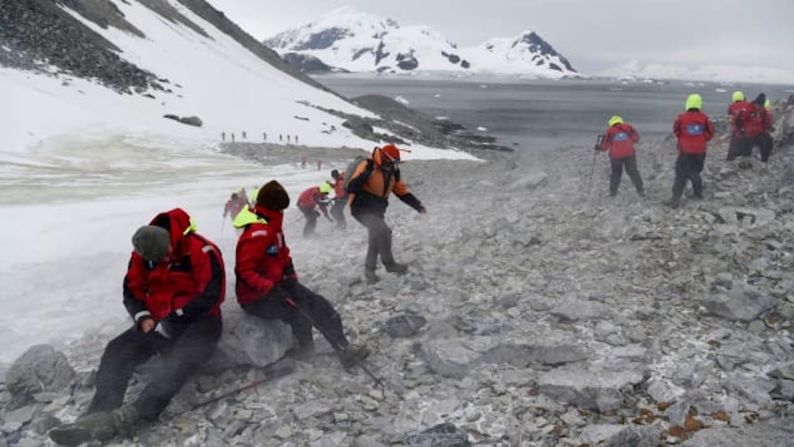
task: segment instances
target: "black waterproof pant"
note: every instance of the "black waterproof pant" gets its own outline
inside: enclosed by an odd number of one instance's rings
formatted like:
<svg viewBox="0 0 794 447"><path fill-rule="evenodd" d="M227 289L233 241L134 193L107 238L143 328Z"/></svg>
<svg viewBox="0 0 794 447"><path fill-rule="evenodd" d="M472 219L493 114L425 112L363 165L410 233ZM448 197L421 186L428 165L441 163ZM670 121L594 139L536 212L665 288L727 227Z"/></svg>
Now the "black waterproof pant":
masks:
<svg viewBox="0 0 794 447"><path fill-rule="evenodd" d="M96 391L87 413L114 410L122 405L129 381L135 369L156 354L164 355L163 362L153 373L149 382L133 404L143 419L154 420L167 406L171 399L200 366L209 360L215 349L222 333L222 322L220 317L204 317L188 325L180 333L169 339L153 331L145 334L134 327L109 342L102 356L96 378Z"/></svg>
<svg viewBox="0 0 794 447"><path fill-rule="evenodd" d="M354 217L357 221L366 227L368 231L368 248L365 261L365 268L369 270L375 270L377 261L379 255L382 262L385 266L396 263L392 252L392 231L386 224L384 214L376 213L364 213L362 214L355 214Z"/></svg>
<svg viewBox="0 0 794 447"><path fill-rule="evenodd" d="M341 318L330 302L320 295L311 291L296 280L287 280L278 283L268 295L252 303L244 305L242 309L251 314L264 319L278 319L289 325L301 349L313 349L312 319L317 325L332 346L346 347L349 343L344 334ZM289 296L296 303L300 310L286 303L282 297Z"/></svg>
<svg viewBox="0 0 794 447"><path fill-rule="evenodd" d="M344 213L344 209L347 202L347 198L342 198L338 199L335 199L330 211L331 216L332 216L336 223L336 227L340 229L345 229L347 225Z"/></svg>
<svg viewBox="0 0 794 447"><path fill-rule="evenodd" d="M303 236L305 237L310 236L314 234L317 223L318 218L320 214L319 212L312 208L299 207L305 218L305 225L303 231Z"/></svg>
<svg viewBox="0 0 794 447"><path fill-rule="evenodd" d="M772 152L774 144L773 139L770 134L766 132L752 138L747 137L739 138L737 142L737 151L739 155L748 157L752 156L752 151L755 146L759 147L762 161L766 163L768 160Z"/></svg>
<svg viewBox="0 0 794 447"><path fill-rule="evenodd" d="M728 150L727 161L731 161L735 160L738 156L748 156L752 154L742 154L742 143L743 138L736 135L732 133L730 141Z"/></svg>
<svg viewBox="0 0 794 447"><path fill-rule="evenodd" d="M703 184L700 174L704 167L706 154L694 154L680 153L676 161L675 174L675 178L673 188L673 204L679 203L685 189L687 180L691 181L693 188L695 198L703 198Z"/></svg>
<svg viewBox="0 0 794 447"><path fill-rule="evenodd" d="M639 195L644 195L644 189L643 182L637 167L636 156L631 156L631 157L611 159L610 195L611 197L616 196L621 179L624 167L628 175L631 179Z"/></svg>

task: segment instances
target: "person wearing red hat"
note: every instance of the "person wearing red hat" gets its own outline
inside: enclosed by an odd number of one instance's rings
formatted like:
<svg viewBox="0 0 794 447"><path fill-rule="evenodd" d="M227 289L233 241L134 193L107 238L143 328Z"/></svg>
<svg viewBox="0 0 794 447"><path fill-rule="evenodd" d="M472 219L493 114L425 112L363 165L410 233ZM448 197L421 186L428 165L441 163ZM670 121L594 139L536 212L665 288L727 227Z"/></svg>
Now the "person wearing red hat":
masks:
<svg viewBox="0 0 794 447"><path fill-rule="evenodd" d="M330 302L322 296L310 290L299 282L282 227L284 215L282 211L289 207L290 200L288 194L276 180L264 185L259 191L253 211L253 217L245 226L236 246L236 290L238 302L247 313L265 319L279 319L289 324L299 345L296 354L298 358L305 359L314 354L315 349L312 332L313 322L336 350L343 367L351 368L368 356L369 351L366 347L350 344L344 333L341 318Z"/></svg>
<svg viewBox="0 0 794 447"><path fill-rule="evenodd" d="M375 273L378 255L387 272L403 274L407 271L407 266L395 261L392 251L392 232L385 221L385 214L388 204L388 197L392 192L402 201L423 215L427 212L422 203L410 192L401 178L401 172L399 168L400 151L393 143L380 148L375 148L369 158L360 162L351 173L347 188L352 216L368 230L368 248L365 261L365 275L368 282L373 283L379 279Z"/></svg>
<svg viewBox="0 0 794 447"><path fill-rule="evenodd" d="M222 254L215 244L195 232L195 226L187 213L178 208L158 215L149 224L138 229L131 240L134 248L123 284L123 302L134 323L133 327L109 342L102 356L96 376L96 391L86 413L75 422L54 428L49 434L51 439L60 445L76 445L91 441L107 441L123 433L131 433L139 422L156 420L182 386L213 353L222 334L221 305L225 296L225 272ZM135 369L157 354L163 358L163 365L157 369L134 402L122 406L129 381ZM154 330L159 327L164 335Z"/></svg>

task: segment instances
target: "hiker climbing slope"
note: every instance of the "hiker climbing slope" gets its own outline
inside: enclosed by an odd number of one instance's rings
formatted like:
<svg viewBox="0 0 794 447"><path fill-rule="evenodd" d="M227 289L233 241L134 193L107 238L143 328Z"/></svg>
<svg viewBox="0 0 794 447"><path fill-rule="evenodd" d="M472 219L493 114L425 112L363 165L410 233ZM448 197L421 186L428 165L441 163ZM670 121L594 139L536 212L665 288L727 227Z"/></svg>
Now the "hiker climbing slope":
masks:
<svg viewBox="0 0 794 447"><path fill-rule="evenodd" d="M688 97L685 107L686 111L678 116L673 126L673 131L678 140L678 156L675 166L675 177L670 205L675 209L679 206L687 181L692 183L695 199L703 199L703 184L700 174L704 167L708 142L713 138L715 132L714 127L708 116L702 112L703 100L699 94L693 94Z"/></svg>
<svg viewBox="0 0 794 447"><path fill-rule="evenodd" d="M736 127L737 122L736 118L740 113L750 109L750 103L746 101L744 93L740 91L737 91L732 94L732 102L729 106L727 111L731 124L732 132L728 151L727 160L731 161L740 155L740 147L739 143L742 137L742 131Z"/></svg>
<svg viewBox="0 0 794 447"><path fill-rule="evenodd" d="M770 133L772 125L772 117L765 105L767 100L765 94L761 93L749 106L739 111L734 120L734 126L736 129L739 137L737 143L737 151L741 156L752 156L752 150L755 146L759 147L761 154L761 160L765 163L767 162L773 149L773 139Z"/></svg>
<svg viewBox="0 0 794 447"><path fill-rule="evenodd" d="M608 121L609 127L605 132L600 148L600 150L609 152L611 165L610 188L610 197L616 197L624 168L631 179L639 196L645 196L643 182L637 168L635 144L640 141L640 136L630 124L624 122L622 117L615 115Z"/></svg>
<svg viewBox="0 0 794 447"><path fill-rule="evenodd" d="M375 148L368 159L360 161L351 174L347 186L347 191L350 195L351 215L368 230L368 248L365 260L365 275L369 283L376 282L378 278L375 271L379 255L386 271L403 275L407 270L407 265L395 262L392 250L392 232L385 221L385 213L388 206L388 196L393 192L402 201L420 213L426 213L426 208L409 190L401 178L401 172L399 168L400 151L395 145L388 145L381 148Z"/></svg>

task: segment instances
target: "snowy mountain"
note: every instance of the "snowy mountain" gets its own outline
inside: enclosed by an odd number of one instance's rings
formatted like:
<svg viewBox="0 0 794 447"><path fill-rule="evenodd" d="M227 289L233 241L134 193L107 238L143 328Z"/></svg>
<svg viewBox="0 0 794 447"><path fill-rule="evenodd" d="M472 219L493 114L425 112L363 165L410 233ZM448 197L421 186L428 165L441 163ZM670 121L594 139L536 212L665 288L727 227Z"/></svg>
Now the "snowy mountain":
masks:
<svg viewBox="0 0 794 447"><path fill-rule="evenodd" d="M15 106L3 108L0 124L4 138L0 159L29 156L28 147L46 145L55 138L66 135L139 136L143 133L169 140L178 139L193 147L219 142L222 132L240 134L244 131L259 142L267 135L289 134L300 136L301 144L326 147L370 147L373 143L355 135L341 124L345 121L320 109L339 111L350 115L373 117L372 113L355 106L294 69L273 52L240 29L205 0L46 0L0 2L0 96ZM200 118L202 127L189 127L177 121L163 119L163 115ZM411 156L424 157L420 149Z"/></svg>
<svg viewBox="0 0 794 447"><path fill-rule="evenodd" d="M640 78L646 78L726 82L740 82L790 84L794 84L794 69L789 69L744 65L718 65L714 64L708 65L689 66L658 63L644 63L634 60L607 70L602 74L609 76L618 77L630 76Z"/></svg>
<svg viewBox="0 0 794 447"><path fill-rule="evenodd" d="M295 53L311 56L321 60L326 64L353 72L384 72L439 71L516 74L556 78L578 74L570 62L535 32L528 31L514 38L495 38L472 48L460 48L438 32L426 26L401 26L396 21L361 12L349 7L344 7L334 11L317 21L281 33L265 41L266 45L282 54Z"/></svg>

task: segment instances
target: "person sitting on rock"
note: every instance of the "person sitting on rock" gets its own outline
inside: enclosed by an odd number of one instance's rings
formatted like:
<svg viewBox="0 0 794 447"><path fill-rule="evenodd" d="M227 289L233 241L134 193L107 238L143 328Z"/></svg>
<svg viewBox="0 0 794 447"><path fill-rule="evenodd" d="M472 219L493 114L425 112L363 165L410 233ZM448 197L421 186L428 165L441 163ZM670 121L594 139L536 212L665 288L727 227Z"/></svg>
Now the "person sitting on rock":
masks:
<svg viewBox="0 0 794 447"><path fill-rule="evenodd" d="M635 145L640 140L640 136L630 124L624 122L622 117L615 115L608 121L609 127L605 132L602 143L598 149L609 152L611 164L610 191L610 197L616 197L624 167L632 181L638 194L642 197L645 196L643 182L637 167Z"/></svg>
<svg viewBox="0 0 794 447"><path fill-rule="evenodd" d="M774 142L770 133L772 125L772 116L765 106L766 100L766 95L762 92L749 106L741 110L734 119L734 126L737 130L739 137L737 144L738 148L737 152L744 156L748 157L752 155L752 151L755 146L760 148L762 162L767 163L773 149Z"/></svg>
<svg viewBox="0 0 794 447"><path fill-rule="evenodd" d="M258 218L246 226L238 241L236 251L236 290L238 302L247 313L266 319L279 319L289 324L299 345L295 355L300 359L307 359L315 353L312 330L314 324L335 349L343 366L350 369L369 355L367 348L350 344L344 333L340 316L328 300L299 283L282 227L284 217L283 212L289 206L290 198L278 181L270 181L260 189L253 211Z"/></svg>
<svg viewBox="0 0 794 447"><path fill-rule="evenodd" d="M392 252L392 232L385 221L385 214L388 204L388 196L392 192L402 201L424 215L427 211L423 205L408 189L402 180L399 167L400 151L396 146L390 144L380 148L375 148L370 158L361 161L352 172L347 188L350 198L352 216L368 230L368 249L365 261L365 275L367 282L373 283L379 280L375 272L378 255L387 272L403 274L407 271L407 265L396 262Z"/></svg>
<svg viewBox="0 0 794 447"><path fill-rule="evenodd" d="M670 205L674 208L678 207L686 185L687 180L691 181L696 199L703 199L703 184L700 174L704 167L708 142L713 138L715 132L713 124L707 115L702 112L703 100L699 94L691 94L686 101L686 112L678 116L673 126L673 131L678 139L678 156L675 167L675 177Z"/></svg>
<svg viewBox="0 0 794 447"><path fill-rule="evenodd" d="M303 214L305 219L305 223L303 233L303 237L309 237L314 235L318 217L321 215L316 209L318 206L324 216L329 220L331 220L328 214L327 207L330 202L329 195L334 189L328 182L323 182L321 185L309 188L299 195L297 206Z"/></svg>
<svg viewBox="0 0 794 447"><path fill-rule="evenodd" d="M736 117L743 111L749 109L750 104L746 99L744 93L740 91L735 91L732 96L732 102L729 106L727 112L731 121L732 132L728 151L727 160L732 161L740 155L740 147L739 142L742 137L740 130L736 128Z"/></svg>
<svg viewBox="0 0 794 447"><path fill-rule="evenodd" d="M347 194L345 190L345 183L346 173L335 169L330 172L335 184L333 186L335 194L334 201L330 211L330 213L336 223L336 229L345 230L347 226L344 211L347 201Z"/></svg>
<svg viewBox="0 0 794 447"><path fill-rule="evenodd" d="M96 392L85 414L73 423L55 428L48 433L52 440L61 445L75 445L90 441L106 441L118 435L131 433L140 421L154 421L184 384L213 354L222 332L221 305L225 296L225 272L222 255L217 246L197 233L187 213L179 208L155 216L149 225L139 228L132 237L133 251L123 285L124 304L134 322L134 326L109 342L102 356L96 378ZM155 370L151 379L134 402L122 406L129 381L135 369L156 354L163 356L163 363Z"/></svg>

